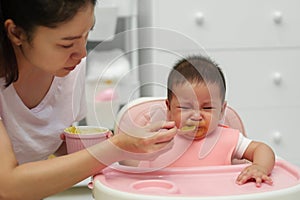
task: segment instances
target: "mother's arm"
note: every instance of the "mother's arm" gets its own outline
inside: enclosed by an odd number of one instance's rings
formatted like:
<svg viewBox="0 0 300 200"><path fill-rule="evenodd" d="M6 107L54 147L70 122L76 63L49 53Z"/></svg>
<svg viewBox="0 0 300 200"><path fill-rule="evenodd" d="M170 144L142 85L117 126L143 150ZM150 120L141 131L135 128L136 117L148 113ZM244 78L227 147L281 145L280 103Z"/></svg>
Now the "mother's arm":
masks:
<svg viewBox="0 0 300 200"><path fill-rule="evenodd" d="M0 123L0 199L11 199L15 200L22 199L41 199L47 196L57 193L66 189L86 178L92 175L97 170L104 169L105 165L101 163L91 155L88 151L84 150L76 153L48 160L34 162L18 165L11 142L1 120Z"/></svg>
<svg viewBox="0 0 300 200"><path fill-rule="evenodd" d="M14 200L23 199L40 199L62 191L68 188L94 174L101 171L107 165L122 159L131 159L130 152L138 153L138 159L145 157L139 153L151 153L149 158L153 158L151 154L156 152L168 145L176 133L176 128L174 122L166 126L171 129L165 132L157 132L150 137L143 138L135 137L125 134L119 134L101 143L94 145L89 149L82 150L75 153L46 160L27 163L19 165L16 159L11 142L9 138L6 129L0 119L0 200L10 199ZM123 157L123 149L127 152L128 157ZM163 129L165 125L161 125ZM135 159L136 154L133 154ZM116 156L109 156L110 154ZM107 160L100 160L107 158Z"/></svg>

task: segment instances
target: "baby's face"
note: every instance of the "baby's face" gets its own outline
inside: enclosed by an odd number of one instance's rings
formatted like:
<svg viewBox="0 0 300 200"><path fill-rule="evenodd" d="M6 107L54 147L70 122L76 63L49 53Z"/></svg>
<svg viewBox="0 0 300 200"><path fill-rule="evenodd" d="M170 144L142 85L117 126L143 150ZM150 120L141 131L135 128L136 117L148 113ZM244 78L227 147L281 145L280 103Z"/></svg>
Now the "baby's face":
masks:
<svg viewBox="0 0 300 200"><path fill-rule="evenodd" d="M220 90L216 84L211 84L207 85L203 84L190 84L186 83L188 84L177 85L173 87L173 96L171 102L166 102L169 104L168 117L171 120L175 121L177 127L181 129L186 127L184 126L195 126L195 133L194 139L202 139L211 132L218 126L219 122L222 118L224 110L226 105L222 101L220 94Z"/></svg>

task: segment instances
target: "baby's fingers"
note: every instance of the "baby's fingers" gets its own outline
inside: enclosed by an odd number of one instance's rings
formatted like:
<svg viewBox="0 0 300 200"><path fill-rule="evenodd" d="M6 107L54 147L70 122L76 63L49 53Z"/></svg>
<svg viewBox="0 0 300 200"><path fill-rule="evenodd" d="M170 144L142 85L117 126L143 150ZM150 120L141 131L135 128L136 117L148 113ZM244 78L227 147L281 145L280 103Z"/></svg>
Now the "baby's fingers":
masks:
<svg viewBox="0 0 300 200"><path fill-rule="evenodd" d="M245 183L250 179L253 177L249 174L244 170L244 172L243 170L237 178L236 181L237 184L241 185Z"/></svg>
<svg viewBox="0 0 300 200"><path fill-rule="evenodd" d="M271 185L273 184L272 180L269 176L265 175L261 175L263 176L253 177L254 180L255 178L256 183L256 187L261 187L261 186L263 182L268 184Z"/></svg>
<svg viewBox="0 0 300 200"><path fill-rule="evenodd" d="M272 178L267 175L263 175L262 178L263 182L268 183L266 184L272 185L273 183L273 182Z"/></svg>
<svg viewBox="0 0 300 200"><path fill-rule="evenodd" d="M270 185L274 184L273 183L272 179L268 176L264 174L262 175L257 175L250 173L246 171L243 171L238 177L236 181L237 184L241 185L247 182L248 181L252 180L255 181L256 185L256 187L261 187L262 183L264 182Z"/></svg>

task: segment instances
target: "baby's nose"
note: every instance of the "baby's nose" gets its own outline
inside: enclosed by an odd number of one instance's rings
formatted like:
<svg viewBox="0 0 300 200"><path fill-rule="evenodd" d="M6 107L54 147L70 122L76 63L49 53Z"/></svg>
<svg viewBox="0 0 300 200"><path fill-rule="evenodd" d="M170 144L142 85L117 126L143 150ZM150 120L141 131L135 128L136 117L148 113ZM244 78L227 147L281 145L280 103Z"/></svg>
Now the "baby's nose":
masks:
<svg viewBox="0 0 300 200"><path fill-rule="evenodd" d="M202 115L200 110L193 110L192 119L195 120L202 120Z"/></svg>

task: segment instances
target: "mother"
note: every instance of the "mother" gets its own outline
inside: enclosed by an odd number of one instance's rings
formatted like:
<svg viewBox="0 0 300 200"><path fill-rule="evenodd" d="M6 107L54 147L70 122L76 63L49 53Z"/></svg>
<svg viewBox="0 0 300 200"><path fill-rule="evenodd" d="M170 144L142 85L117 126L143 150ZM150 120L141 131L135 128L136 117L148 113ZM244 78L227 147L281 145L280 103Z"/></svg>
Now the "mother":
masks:
<svg viewBox="0 0 300 200"><path fill-rule="evenodd" d="M166 148L176 133L176 129L173 122L165 122L140 129L135 128L130 134L119 134L102 143L97 144L89 149L80 151L69 155L64 155L64 143L60 138L63 129L84 118L86 111L84 88L86 47L87 37L95 22L94 15L95 0L0 0L0 164L0 199L40 199L66 189L97 172L113 162L134 157L140 159L151 159ZM52 153L60 156L53 159L46 159ZM170 129L165 132L158 132L162 128ZM142 135L150 135L149 137L138 137Z"/></svg>

